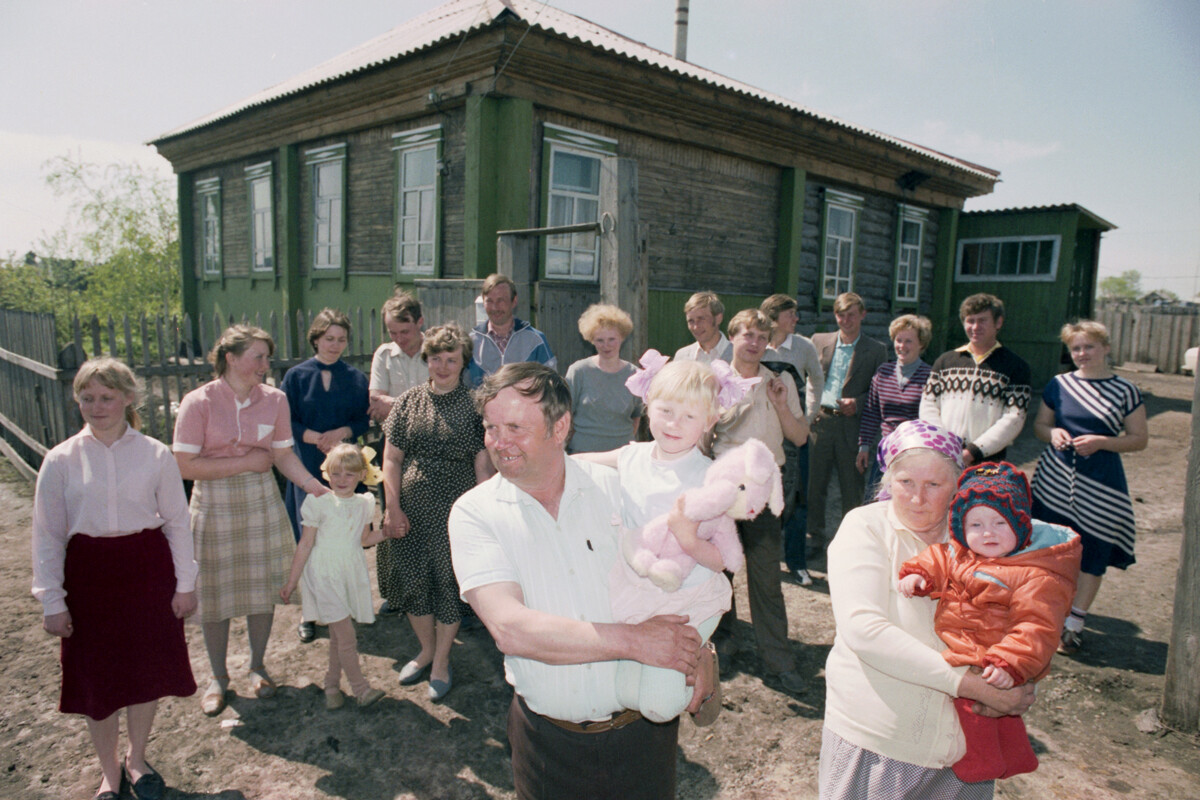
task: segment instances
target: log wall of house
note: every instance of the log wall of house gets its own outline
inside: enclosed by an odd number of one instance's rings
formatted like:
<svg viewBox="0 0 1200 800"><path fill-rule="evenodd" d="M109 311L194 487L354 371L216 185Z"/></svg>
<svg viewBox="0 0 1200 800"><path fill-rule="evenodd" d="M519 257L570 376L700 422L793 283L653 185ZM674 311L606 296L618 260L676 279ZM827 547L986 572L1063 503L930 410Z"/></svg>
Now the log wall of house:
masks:
<svg viewBox="0 0 1200 800"><path fill-rule="evenodd" d="M863 198L863 208L859 211L855 247L852 290L862 297L868 310L864 329L869 335L882 341L888 341L887 326L894 317L909 312L928 314L932 301L938 227L936 214L930 214L923 225L921 268L917 307L898 307L894 301L897 251L897 201L893 198L829 186ZM798 288L799 318L797 331L804 332L834 330L836 326L831 309L832 301L819 299L819 284L821 276L821 235L824 210L824 184L809 178L806 189L802 245L800 284Z"/></svg>
<svg viewBox="0 0 1200 800"><path fill-rule="evenodd" d="M717 292L770 295L774 290L780 187L780 168L665 139L657 138L539 108L537 119L618 140L617 155L638 161L639 220L650 225L647 243L650 290L712 290Z"/></svg>
<svg viewBox="0 0 1200 800"><path fill-rule="evenodd" d="M225 278L245 278L250 275L251 263L249 192L245 174L245 167L270 161L277 171L276 161L272 154L263 154L247 159L223 164L197 171L195 177L197 182L216 177L220 179L221 254L222 274ZM202 276L204 249L203 204L199 202L200 195L197 191L193 214L196 255L196 278ZM277 177L272 181L275 227L279 229L279 181Z"/></svg>

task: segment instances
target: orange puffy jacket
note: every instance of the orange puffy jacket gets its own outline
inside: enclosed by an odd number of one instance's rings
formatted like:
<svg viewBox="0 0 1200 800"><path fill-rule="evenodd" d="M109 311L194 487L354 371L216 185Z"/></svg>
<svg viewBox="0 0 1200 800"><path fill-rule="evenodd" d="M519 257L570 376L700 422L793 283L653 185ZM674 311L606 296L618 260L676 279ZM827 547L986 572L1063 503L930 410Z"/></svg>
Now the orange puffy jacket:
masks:
<svg viewBox="0 0 1200 800"><path fill-rule="evenodd" d="M982 667L992 664L1006 670L1018 684L1041 678L1048 670L1074 595L1082 551L1081 539L1070 528L1034 520L1030 544L1010 555L996 558L981 557L957 542L934 545L903 564L899 577L914 573L924 576L927 586L915 593L938 598L934 629L948 648L943 655L951 666L972 665Z"/></svg>

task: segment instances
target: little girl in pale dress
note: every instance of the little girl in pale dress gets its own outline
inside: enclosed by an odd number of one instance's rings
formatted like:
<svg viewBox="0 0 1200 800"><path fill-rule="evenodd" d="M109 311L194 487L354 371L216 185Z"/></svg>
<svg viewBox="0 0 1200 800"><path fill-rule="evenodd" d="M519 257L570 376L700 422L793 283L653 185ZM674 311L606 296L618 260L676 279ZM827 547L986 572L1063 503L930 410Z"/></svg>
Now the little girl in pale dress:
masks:
<svg viewBox="0 0 1200 800"><path fill-rule="evenodd" d="M386 693L369 685L361 670L354 621L370 624L375 618L366 561L362 548L374 545L384 538L382 532L373 528L376 498L369 493L355 494L354 490L360 482L372 487L380 482L383 473L369 462L375 453L345 442L331 449L320 468L332 491L319 497L308 495L301 507L302 533L287 582L280 593L286 603L299 584L302 591L302 619L329 626L329 665L324 684L326 709L335 710L344 704L345 698L340 688L341 672L345 672L359 707L365 707L381 699Z"/></svg>

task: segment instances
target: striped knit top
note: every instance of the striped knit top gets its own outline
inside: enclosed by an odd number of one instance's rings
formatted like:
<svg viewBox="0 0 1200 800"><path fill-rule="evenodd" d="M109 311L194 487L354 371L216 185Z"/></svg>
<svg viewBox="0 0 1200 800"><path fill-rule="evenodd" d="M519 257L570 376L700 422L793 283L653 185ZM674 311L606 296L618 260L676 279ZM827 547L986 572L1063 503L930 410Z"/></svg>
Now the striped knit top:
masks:
<svg viewBox="0 0 1200 800"><path fill-rule="evenodd" d="M901 386L899 362L890 361L881 365L873 376L860 423L858 444L860 450L869 450L890 433L902 422L917 419L923 390L931 372L930 364L918 358L915 373Z"/></svg>

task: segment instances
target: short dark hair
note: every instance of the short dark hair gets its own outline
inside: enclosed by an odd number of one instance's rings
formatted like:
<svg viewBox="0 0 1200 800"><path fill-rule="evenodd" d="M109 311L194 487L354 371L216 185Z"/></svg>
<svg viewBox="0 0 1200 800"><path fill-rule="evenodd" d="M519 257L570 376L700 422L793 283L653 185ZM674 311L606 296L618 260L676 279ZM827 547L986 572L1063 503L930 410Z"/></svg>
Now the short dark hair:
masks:
<svg viewBox="0 0 1200 800"><path fill-rule="evenodd" d="M569 412L572 406L569 387L563 378L552 368L536 362L520 362L505 365L486 377L474 393L475 408L482 417L486 405L494 399L504 389L513 388L521 395L538 401L543 411L548 434L559 419Z"/></svg>
<svg viewBox="0 0 1200 800"><path fill-rule="evenodd" d="M350 321L347 315L342 311L326 307L315 316L308 331L307 338L312 348L316 351L316 343L327 331L331 327L335 325L344 328L348 339L352 332Z"/></svg>
<svg viewBox="0 0 1200 800"><path fill-rule="evenodd" d="M994 320L999 320L1005 317L1005 309L1003 301L995 295L984 293L979 293L970 296L963 300L959 310L960 321L967 317L987 311L991 312Z"/></svg>
<svg viewBox="0 0 1200 800"><path fill-rule="evenodd" d="M396 290L394 294L383 304L381 312L382 322L385 326L389 319L404 323L416 323L422 320L422 312L420 304L414 296L406 291Z"/></svg>
<svg viewBox="0 0 1200 800"><path fill-rule="evenodd" d="M777 322L780 314L789 310L798 310L798 304L796 299L786 294L778 293L770 296L763 300L760 305L759 310L766 314L773 322Z"/></svg>

